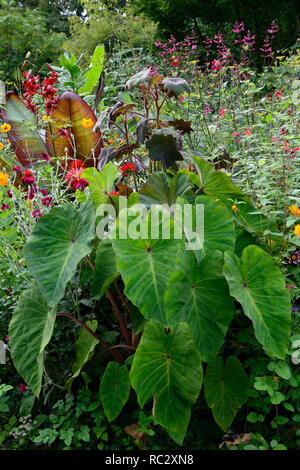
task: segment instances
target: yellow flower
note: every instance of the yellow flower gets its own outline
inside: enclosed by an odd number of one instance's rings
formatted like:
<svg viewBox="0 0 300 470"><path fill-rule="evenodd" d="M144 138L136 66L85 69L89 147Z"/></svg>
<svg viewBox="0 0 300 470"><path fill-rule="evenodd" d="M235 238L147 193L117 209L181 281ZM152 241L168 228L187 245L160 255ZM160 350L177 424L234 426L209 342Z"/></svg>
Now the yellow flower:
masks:
<svg viewBox="0 0 300 470"><path fill-rule="evenodd" d="M273 376L272 379L274 382L278 383L279 381L279 377L277 376Z"/></svg>
<svg viewBox="0 0 300 470"><path fill-rule="evenodd" d="M47 115L43 115L42 118L43 121L47 121L47 122L51 120L50 116Z"/></svg>
<svg viewBox="0 0 300 470"><path fill-rule="evenodd" d="M233 211L238 212L239 210L236 205L233 205L232 208Z"/></svg>
<svg viewBox="0 0 300 470"><path fill-rule="evenodd" d="M11 129L11 125L7 123L4 123L1 127L2 134L3 133L5 133L10 131Z"/></svg>
<svg viewBox="0 0 300 470"><path fill-rule="evenodd" d="M295 227L294 232L296 235L300 237L300 226L298 223Z"/></svg>
<svg viewBox="0 0 300 470"><path fill-rule="evenodd" d="M0 149L1 151L4 147L3 143L0 142Z"/></svg>
<svg viewBox="0 0 300 470"><path fill-rule="evenodd" d="M93 122L92 119L84 119L86 118L82 119L81 123L82 127L86 128L90 128L89 127L93 126Z"/></svg>
<svg viewBox="0 0 300 470"><path fill-rule="evenodd" d="M4 174L4 172L0 172L0 186L7 186L8 182L9 175L8 174Z"/></svg>
<svg viewBox="0 0 300 470"><path fill-rule="evenodd" d="M300 216L300 209L295 206L296 205L291 205L289 208L289 209L293 215L298 216Z"/></svg>

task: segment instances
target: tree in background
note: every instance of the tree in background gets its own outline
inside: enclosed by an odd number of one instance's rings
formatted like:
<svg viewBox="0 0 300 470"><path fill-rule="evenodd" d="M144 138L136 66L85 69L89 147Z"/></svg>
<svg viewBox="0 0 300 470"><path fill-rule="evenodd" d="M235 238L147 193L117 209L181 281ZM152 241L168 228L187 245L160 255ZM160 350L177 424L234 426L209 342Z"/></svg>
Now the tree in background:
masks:
<svg viewBox="0 0 300 470"><path fill-rule="evenodd" d="M55 32L60 33L62 32L68 36L70 32L70 27L69 18L76 16L81 17L83 13L83 8L81 4L80 0L26 0L24 1L18 2L19 7L25 9L27 8L34 9L38 8L42 13L45 20L46 28Z"/></svg>
<svg viewBox="0 0 300 470"><path fill-rule="evenodd" d="M161 36L168 37L172 34L178 39L182 39L186 33L194 29L202 40L202 34L211 31L217 32L219 28L226 29L226 25L233 25L235 21L244 21L246 32L248 28L256 38L257 60L259 64L259 50L263 45L267 30L274 19L280 29L277 38L277 43L282 50L294 44L300 35L300 0L248 0L243 2L239 0L150 0L130 0L137 13L144 13L158 25L158 31Z"/></svg>
<svg viewBox="0 0 300 470"><path fill-rule="evenodd" d="M108 0L104 1L92 0L82 0L81 2L84 9L84 13L81 17L75 16L70 20L71 26L71 37L65 44L65 48L77 56L85 53L88 59L98 44L104 44L107 51L112 49L116 46L131 49L143 47L147 50L153 47L156 28L153 22L149 21L144 15L139 16L135 16L125 0Z"/></svg>
<svg viewBox="0 0 300 470"><path fill-rule="evenodd" d="M66 36L62 33L56 33L47 29L45 18L39 8L21 7L13 0L0 0L0 80L15 82L20 82L21 78L21 68L27 52L31 50L31 56L29 60L34 62L36 71L46 63L54 61L62 49L62 45Z"/></svg>

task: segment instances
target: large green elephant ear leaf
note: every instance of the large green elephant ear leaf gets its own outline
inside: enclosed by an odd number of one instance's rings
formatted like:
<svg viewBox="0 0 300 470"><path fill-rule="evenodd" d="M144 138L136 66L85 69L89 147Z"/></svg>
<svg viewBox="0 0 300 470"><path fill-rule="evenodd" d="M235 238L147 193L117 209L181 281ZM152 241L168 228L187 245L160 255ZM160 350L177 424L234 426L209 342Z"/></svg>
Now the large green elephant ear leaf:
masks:
<svg viewBox="0 0 300 470"><path fill-rule="evenodd" d="M75 274L77 265L81 259L89 253L92 247L91 241L95 236L95 213L92 201L88 200L78 210L73 204L69 204L52 208L50 212L39 219L25 245L24 251L27 264L28 267L39 286L42 294L47 301L50 307L54 306L60 301L64 294L66 285Z"/></svg>
<svg viewBox="0 0 300 470"><path fill-rule="evenodd" d="M167 239L150 237L150 221L154 221L153 214L149 212L146 220L149 234L147 238L120 238L113 239L113 246L116 256L117 267L125 284L125 293L130 300L137 306L142 314L148 319L155 319L167 327L167 323L164 310L164 293L168 279L174 270L174 260L180 252L184 250L184 245L183 240L171 238L172 234ZM127 220L125 209L119 213L118 227L120 233L121 229L125 233L124 229L130 231L130 224ZM161 231L163 224L166 219L170 222L170 234L174 224L167 211L161 206L164 217L157 223L158 233L158 237L161 237ZM152 226L157 226L154 222Z"/></svg>
<svg viewBox="0 0 300 470"><path fill-rule="evenodd" d="M170 207L176 203L177 197L182 196L190 189L191 183L187 175L182 174L178 174L173 178L165 172L158 172L151 175L144 186L142 188L139 193L139 201L149 207L153 204L166 204Z"/></svg>
<svg viewBox="0 0 300 470"><path fill-rule="evenodd" d="M131 384L137 393L139 406L143 407L151 398L155 398L155 421L166 429L173 439L177 437L182 442L190 419L191 407L195 402L200 392L203 375L200 355L191 336L188 326L183 322L170 331L165 331L163 327L155 322L150 322L146 325L131 368L130 377Z"/></svg>
<svg viewBox="0 0 300 470"><path fill-rule="evenodd" d="M121 366L118 362L109 362L102 378L100 386L100 396L104 411L110 423L119 415L127 401L129 397L130 389L130 385L128 369L125 365Z"/></svg>
<svg viewBox="0 0 300 470"><path fill-rule="evenodd" d="M249 384L248 377L243 368L239 360L233 356L228 357L225 366L221 357L217 356L214 361L208 364L206 371L204 382L204 388L206 401L208 405L212 410L214 418L223 431L227 430L233 421L236 414L240 407L247 401L249 389Z"/></svg>
<svg viewBox="0 0 300 470"><path fill-rule="evenodd" d="M31 288L25 291L20 297L9 326L10 349L13 362L17 370L34 393L38 397L41 389L43 370L43 352L51 338L54 326L56 315L56 308L49 309L37 285L33 284Z"/></svg>
<svg viewBox="0 0 300 470"><path fill-rule="evenodd" d="M65 385L66 389L71 392L73 382L79 375L81 371L85 365L91 358L93 356L95 347L99 344L98 340L93 336L83 327L75 344L75 357L74 362L72 368L73 375L68 379ZM92 321L87 321L86 326L95 332L97 328L98 324L97 319Z"/></svg>
<svg viewBox="0 0 300 470"><path fill-rule="evenodd" d="M223 254L217 251L209 253L198 265L196 261L195 257L191 251L187 251L177 260L176 265L177 270L169 279L165 294L165 309L168 323L171 328L181 322L186 322L189 326L196 345L200 352L202 360L207 362L216 356L224 340L226 333L234 314L234 304L229 294L228 285L223 275Z"/></svg>
<svg viewBox="0 0 300 470"><path fill-rule="evenodd" d="M223 252L227 250L234 250L236 233L234 222L231 214L227 208L211 198L206 196L197 196L193 205L189 204L187 200L180 198L177 199L178 206L182 207L180 213L176 212L175 219L179 223L181 219L182 224L189 248L193 250L196 256L198 261L207 253L211 250L219 250Z"/></svg>
<svg viewBox="0 0 300 470"><path fill-rule="evenodd" d="M67 91L60 96L57 103L57 108L51 114L51 131L53 138L53 142L48 129L47 134L47 139L48 145L51 150L54 146L56 156L61 157L66 155L66 149L69 158L74 158L83 160L87 166L94 166L95 160L97 161L103 146L100 129L93 133L93 129L97 121L96 116L91 108L82 98L72 91ZM59 133L60 128L67 130L69 138L67 138ZM76 150L73 149L75 144Z"/></svg>
<svg viewBox="0 0 300 470"><path fill-rule="evenodd" d="M256 338L262 345L269 356L284 359L289 346L291 329L291 304L290 295L285 285L285 281L279 269L274 263L271 257L259 247L255 246L249 246L243 250L241 260L233 253L225 253L224 274L228 282L231 295L237 299L241 304L245 313L251 320L253 324Z"/></svg>
<svg viewBox="0 0 300 470"><path fill-rule="evenodd" d="M3 111L3 116L6 123L10 124L11 129L8 133L8 137L19 161L22 166L29 167L41 159L41 153L43 152L48 154L49 150L37 131L37 121L36 117L31 110L27 109L25 104L14 92L8 92L6 95L6 102Z"/></svg>

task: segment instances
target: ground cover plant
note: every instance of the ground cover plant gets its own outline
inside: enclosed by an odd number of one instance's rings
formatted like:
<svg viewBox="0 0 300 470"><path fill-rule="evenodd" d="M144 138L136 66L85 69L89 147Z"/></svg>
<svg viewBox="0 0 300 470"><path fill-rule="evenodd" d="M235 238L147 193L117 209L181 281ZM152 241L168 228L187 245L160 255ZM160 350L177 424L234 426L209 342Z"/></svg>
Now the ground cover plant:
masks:
<svg viewBox="0 0 300 470"><path fill-rule="evenodd" d="M2 86L0 159L1 325L0 446L5 449L233 449L299 449L300 392L299 355L300 234L299 171L299 49L294 48L277 57L271 47L278 30L275 21L270 25L261 54L265 64L261 72L253 68L252 55L255 38L239 21L232 27L236 42L229 48L220 32L202 42L206 59L199 60L199 36L193 31L179 42L174 36L154 42L155 54L132 61L129 51L118 51L106 58L104 45L97 45L88 64L71 52L64 52L56 64L45 64L41 75L29 54L22 66L22 85L18 93ZM129 70L116 68L122 57Z"/></svg>

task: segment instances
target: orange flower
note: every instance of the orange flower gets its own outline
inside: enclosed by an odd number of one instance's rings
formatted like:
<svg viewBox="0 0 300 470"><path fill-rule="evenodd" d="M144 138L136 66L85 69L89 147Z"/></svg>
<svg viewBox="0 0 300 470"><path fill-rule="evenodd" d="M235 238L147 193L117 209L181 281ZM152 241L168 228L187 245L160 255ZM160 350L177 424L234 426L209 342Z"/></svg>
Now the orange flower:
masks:
<svg viewBox="0 0 300 470"><path fill-rule="evenodd" d="M300 237L300 226L298 223L295 227L294 232L296 235Z"/></svg>
<svg viewBox="0 0 300 470"><path fill-rule="evenodd" d="M300 216L300 208L296 208L298 207L294 205L291 205L289 208L289 209L293 215L298 216Z"/></svg>
<svg viewBox="0 0 300 470"><path fill-rule="evenodd" d="M1 151L4 147L3 143L0 142L0 149Z"/></svg>
<svg viewBox="0 0 300 470"><path fill-rule="evenodd" d="M3 133L5 133L10 131L11 129L11 125L7 123L4 123L1 127L2 134Z"/></svg>
<svg viewBox="0 0 300 470"><path fill-rule="evenodd" d="M239 210L236 205L233 205L232 208L233 211L238 212Z"/></svg>
<svg viewBox="0 0 300 470"><path fill-rule="evenodd" d="M93 122L92 119L84 119L86 118L82 119L81 123L82 127L86 128L90 128L89 127L93 126Z"/></svg>
<svg viewBox="0 0 300 470"><path fill-rule="evenodd" d="M4 174L4 172L0 172L0 186L7 186L8 184L8 180L9 176L8 174Z"/></svg>

